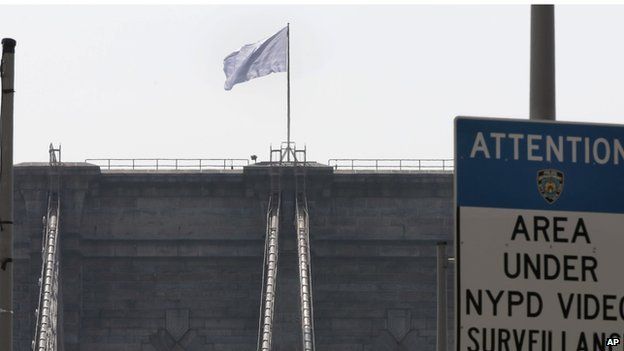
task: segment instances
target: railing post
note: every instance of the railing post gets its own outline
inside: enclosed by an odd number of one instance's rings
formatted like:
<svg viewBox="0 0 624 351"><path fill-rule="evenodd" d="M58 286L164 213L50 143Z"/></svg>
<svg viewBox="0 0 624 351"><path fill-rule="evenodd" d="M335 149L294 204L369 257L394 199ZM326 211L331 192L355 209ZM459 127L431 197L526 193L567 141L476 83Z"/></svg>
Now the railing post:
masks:
<svg viewBox="0 0 624 351"><path fill-rule="evenodd" d="M199 169L201 172L202 168L202 159L199 159Z"/></svg>
<svg viewBox="0 0 624 351"><path fill-rule="evenodd" d="M159 168L159 159L156 159L156 170L160 169Z"/></svg>
<svg viewBox="0 0 624 351"><path fill-rule="evenodd" d="M132 159L132 169L135 170L135 159Z"/></svg>
<svg viewBox="0 0 624 351"><path fill-rule="evenodd" d="M422 169L421 165L421 161L419 158L418 163L418 170L421 171Z"/></svg>
<svg viewBox="0 0 624 351"><path fill-rule="evenodd" d="M378 171L378 161L376 158L375 163L375 170Z"/></svg>
<svg viewBox="0 0 624 351"><path fill-rule="evenodd" d="M108 159L107 162L108 160L108 170L110 170L111 164L110 166L110 161L112 160Z"/></svg>

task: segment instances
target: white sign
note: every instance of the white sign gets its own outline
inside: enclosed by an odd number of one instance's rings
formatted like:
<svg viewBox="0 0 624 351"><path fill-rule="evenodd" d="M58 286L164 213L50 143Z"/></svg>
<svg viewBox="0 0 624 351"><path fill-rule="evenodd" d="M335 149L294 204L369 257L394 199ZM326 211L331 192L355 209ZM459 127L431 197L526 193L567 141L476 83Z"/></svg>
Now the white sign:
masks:
<svg viewBox="0 0 624 351"><path fill-rule="evenodd" d="M621 350L624 337L624 163L619 158L618 149L624 142L624 128L615 126L490 119L456 118L456 177L457 231L456 235L457 289L457 351L518 351ZM570 137L581 140L586 145L603 145L586 148L581 142L573 146L564 143ZM593 142L605 139L611 142Z"/></svg>

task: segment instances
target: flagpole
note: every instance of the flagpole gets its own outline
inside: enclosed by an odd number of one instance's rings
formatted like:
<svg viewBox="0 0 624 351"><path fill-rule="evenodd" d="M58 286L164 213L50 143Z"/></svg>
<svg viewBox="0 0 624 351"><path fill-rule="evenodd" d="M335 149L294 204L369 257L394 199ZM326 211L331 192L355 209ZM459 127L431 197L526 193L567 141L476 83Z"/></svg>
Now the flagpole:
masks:
<svg viewBox="0 0 624 351"><path fill-rule="evenodd" d="M287 81L287 150L286 148L287 156L287 161L290 161L290 155L291 151L290 146L291 146L290 141L290 87L290 36L289 23L287 23Z"/></svg>

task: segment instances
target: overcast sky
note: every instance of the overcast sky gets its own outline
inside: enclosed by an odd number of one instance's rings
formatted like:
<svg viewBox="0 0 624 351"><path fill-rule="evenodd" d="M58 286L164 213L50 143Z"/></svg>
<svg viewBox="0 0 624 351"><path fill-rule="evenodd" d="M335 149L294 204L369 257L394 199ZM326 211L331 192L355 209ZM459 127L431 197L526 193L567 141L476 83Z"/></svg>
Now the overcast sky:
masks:
<svg viewBox="0 0 624 351"><path fill-rule="evenodd" d="M224 91L223 58L243 45L268 37L291 22L292 135L298 146L308 145L308 158L325 163L330 158L452 158L452 118L459 115L529 118L529 5L349 6L260 5L216 6L4 6L0 7L0 36L16 38L15 162L46 161L49 142L62 143L64 161L82 161L87 158L246 158L253 154L266 161L270 144L277 145L286 139L286 73L277 73L235 86L232 91ZM559 120L624 123L624 6L556 6L557 111Z"/></svg>

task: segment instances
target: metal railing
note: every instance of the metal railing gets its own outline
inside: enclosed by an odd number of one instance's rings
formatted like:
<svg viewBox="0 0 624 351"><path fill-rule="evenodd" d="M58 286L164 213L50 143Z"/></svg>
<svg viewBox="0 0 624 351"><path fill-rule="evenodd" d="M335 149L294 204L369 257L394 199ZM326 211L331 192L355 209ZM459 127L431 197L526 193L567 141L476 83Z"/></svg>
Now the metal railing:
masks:
<svg viewBox="0 0 624 351"><path fill-rule="evenodd" d="M313 312L312 280L309 229L309 219L307 201L304 193L297 194L296 205L296 216L297 238L300 286L300 301L302 340L302 351L315 351L314 323Z"/></svg>
<svg viewBox="0 0 624 351"><path fill-rule="evenodd" d="M437 171L452 172L454 169L454 159L329 159L328 164L336 170L357 170L380 171Z"/></svg>
<svg viewBox="0 0 624 351"><path fill-rule="evenodd" d="M260 318L259 322L257 351L271 351L275 312L275 302L276 298L279 249L278 243L279 233L280 193L275 193L270 196L269 203L269 207L267 211L267 232L265 240L265 248L263 268L263 282L262 289Z"/></svg>
<svg viewBox="0 0 624 351"><path fill-rule="evenodd" d="M85 162L97 165L102 169L111 170L203 170L213 170L217 169L224 170L228 170L241 169L249 164L249 160L245 159L189 159L167 158L134 158L132 159L86 159Z"/></svg>
<svg viewBox="0 0 624 351"><path fill-rule="evenodd" d="M63 326L58 326L58 316L60 312L59 295L59 237L58 228L60 204L58 197L51 194L48 199L48 208L46 217L44 217L44 227L42 253L42 269L39 284L40 290L38 307L36 311L36 334L32 344L32 351L57 351L61 342L58 337L58 328Z"/></svg>

